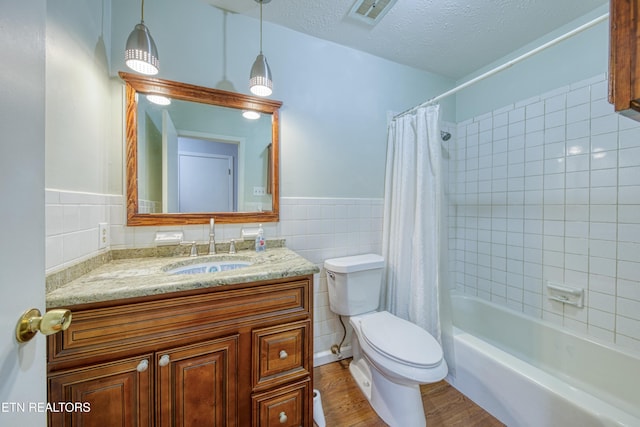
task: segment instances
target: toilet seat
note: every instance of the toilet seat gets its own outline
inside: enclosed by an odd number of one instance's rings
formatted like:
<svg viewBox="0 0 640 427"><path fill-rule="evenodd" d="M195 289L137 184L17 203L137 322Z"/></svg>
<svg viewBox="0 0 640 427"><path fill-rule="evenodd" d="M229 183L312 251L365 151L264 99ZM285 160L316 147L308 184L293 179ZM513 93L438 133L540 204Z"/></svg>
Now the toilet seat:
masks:
<svg viewBox="0 0 640 427"><path fill-rule="evenodd" d="M416 368L432 368L441 364L443 359L443 351L436 339L423 329L408 321L395 316L389 312L381 311L360 317L360 326L362 337L372 349L384 356L399 363Z"/></svg>

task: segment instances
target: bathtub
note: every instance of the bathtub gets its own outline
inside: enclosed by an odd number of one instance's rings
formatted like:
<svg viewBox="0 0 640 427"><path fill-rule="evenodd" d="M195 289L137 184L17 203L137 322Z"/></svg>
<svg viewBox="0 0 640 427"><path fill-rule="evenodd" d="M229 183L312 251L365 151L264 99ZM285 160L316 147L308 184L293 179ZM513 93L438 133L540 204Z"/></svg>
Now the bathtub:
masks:
<svg viewBox="0 0 640 427"><path fill-rule="evenodd" d="M607 346L585 337L562 330L547 322L541 321L477 298L452 294L454 331L453 336L455 371L447 379L453 386L509 427L526 426L536 427L557 426L578 427L621 426L640 427L640 357Z"/></svg>

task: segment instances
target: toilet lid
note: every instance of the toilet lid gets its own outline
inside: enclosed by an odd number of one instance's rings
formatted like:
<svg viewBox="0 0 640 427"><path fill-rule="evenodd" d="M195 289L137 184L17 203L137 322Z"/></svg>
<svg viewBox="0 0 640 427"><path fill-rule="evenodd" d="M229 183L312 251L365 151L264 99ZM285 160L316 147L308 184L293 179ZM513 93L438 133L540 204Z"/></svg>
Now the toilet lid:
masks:
<svg viewBox="0 0 640 427"><path fill-rule="evenodd" d="M360 321L362 336L373 349L398 362L415 367L432 367L441 363L443 356L442 348L435 338L423 329L410 322L395 316L388 312L384 311L364 316Z"/></svg>

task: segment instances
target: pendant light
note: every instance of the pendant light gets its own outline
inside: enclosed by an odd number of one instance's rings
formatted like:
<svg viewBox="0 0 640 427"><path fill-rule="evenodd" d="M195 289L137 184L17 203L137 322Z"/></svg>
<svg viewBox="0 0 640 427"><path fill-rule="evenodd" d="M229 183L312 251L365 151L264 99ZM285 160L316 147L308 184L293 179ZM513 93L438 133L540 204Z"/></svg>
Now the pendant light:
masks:
<svg viewBox="0 0 640 427"><path fill-rule="evenodd" d="M265 56L262 54L262 25L263 21L262 16L262 7L264 3L269 3L271 0L254 0L260 4L260 51L251 69L249 85L252 93L259 96L267 96L271 95L273 86L271 72Z"/></svg>
<svg viewBox="0 0 640 427"><path fill-rule="evenodd" d="M141 22L135 26L133 30L127 39L125 53L125 63L128 67L137 72L148 75L154 75L158 73L159 69L159 62L157 49L148 29L144 24L144 0L141 0Z"/></svg>

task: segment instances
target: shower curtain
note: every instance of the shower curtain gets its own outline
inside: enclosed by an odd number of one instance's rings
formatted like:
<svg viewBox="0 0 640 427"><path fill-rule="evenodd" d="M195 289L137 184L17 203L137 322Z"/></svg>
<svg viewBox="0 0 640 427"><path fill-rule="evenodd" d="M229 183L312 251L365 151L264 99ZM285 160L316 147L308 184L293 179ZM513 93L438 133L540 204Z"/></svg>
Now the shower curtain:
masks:
<svg viewBox="0 0 640 427"><path fill-rule="evenodd" d="M382 252L386 262L385 269L386 294L384 304L387 310L422 327L444 345L446 358L451 370L452 364L446 356L453 347L449 344L452 333L450 312L447 308L448 292L446 286L446 213L444 209L441 164L441 146L439 124L439 104L418 108L415 112L395 118L389 125L385 184L384 215Z"/></svg>

